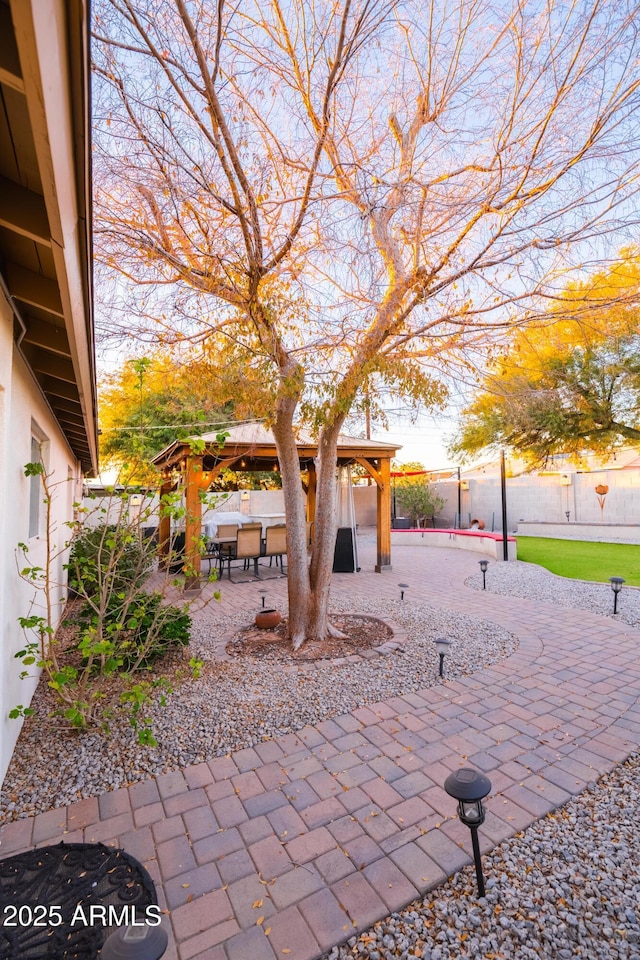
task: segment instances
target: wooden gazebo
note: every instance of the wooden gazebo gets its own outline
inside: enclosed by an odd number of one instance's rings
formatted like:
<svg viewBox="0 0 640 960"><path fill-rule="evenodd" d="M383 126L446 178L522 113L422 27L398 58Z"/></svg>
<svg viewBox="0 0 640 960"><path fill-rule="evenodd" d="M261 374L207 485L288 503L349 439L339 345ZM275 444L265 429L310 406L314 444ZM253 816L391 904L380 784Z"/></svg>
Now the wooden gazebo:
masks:
<svg viewBox="0 0 640 960"><path fill-rule="evenodd" d="M160 492L162 496L175 488L177 472L185 485L186 526L185 530L186 558L194 581L199 580L201 559L199 548L202 511L200 490L209 486L222 470L241 463L245 471L272 471L277 463L277 453L274 435L259 422L231 428L222 448L215 433L204 434L200 437L174 441L152 460L165 476ZM391 461L400 445L340 435L338 442L337 466L357 463L365 469L377 485L377 557L375 572L391 570ZM315 459L319 453L317 443L305 429L297 431L297 444L301 470L307 472L307 519L313 522L315 515L316 493ZM168 552L170 539L170 517L160 518L159 537L161 551Z"/></svg>

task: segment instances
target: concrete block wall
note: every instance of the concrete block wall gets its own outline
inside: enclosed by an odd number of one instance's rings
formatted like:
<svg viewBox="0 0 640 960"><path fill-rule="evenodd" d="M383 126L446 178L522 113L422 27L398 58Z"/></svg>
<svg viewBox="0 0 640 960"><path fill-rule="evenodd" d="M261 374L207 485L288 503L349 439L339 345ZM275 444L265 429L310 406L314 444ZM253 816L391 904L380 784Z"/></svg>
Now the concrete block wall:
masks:
<svg viewBox="0 0 640 960"><path fill-rule="evenodd" d="M506 478L508 531L516 530L519 521L566 522L566 510L570 511L570 521L575 522L640 523L640 469L630 468L623 470L605 470L597 472L567 474L572 481L568 486L561 483L561 474L539 475L528 475ZM469 517L483 519L487 528L502 529L500 476L483 476L467 479L468 489L461 491L461 509L463 525L467 525ZM438 483L439 493L446 501L440 526L453 525L458 503L458 488L456 479ZM594 488L601 484L609 486L602 514Z"/></svg>

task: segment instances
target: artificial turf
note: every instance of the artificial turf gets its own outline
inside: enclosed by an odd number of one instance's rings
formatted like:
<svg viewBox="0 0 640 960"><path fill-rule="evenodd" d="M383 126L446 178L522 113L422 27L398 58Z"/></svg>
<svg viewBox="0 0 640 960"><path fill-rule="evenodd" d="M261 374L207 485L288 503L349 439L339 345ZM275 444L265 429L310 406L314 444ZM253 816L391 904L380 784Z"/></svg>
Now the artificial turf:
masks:
<svg viewBox="0 0 640 960"><path fill-rule="evenodd" d="M622 576L629 586L640 586L640 545L633 544L611 543L517 536L517 560L538 564L563 577L592 581L608 581L611 576Z"/></svg>

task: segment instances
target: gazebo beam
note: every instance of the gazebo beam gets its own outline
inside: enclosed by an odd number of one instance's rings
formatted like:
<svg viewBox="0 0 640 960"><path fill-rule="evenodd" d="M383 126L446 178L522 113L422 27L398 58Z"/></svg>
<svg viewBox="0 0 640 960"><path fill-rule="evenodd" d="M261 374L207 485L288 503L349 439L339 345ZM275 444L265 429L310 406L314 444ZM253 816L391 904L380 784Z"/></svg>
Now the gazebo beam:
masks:
<svg viewBox="0 0 640 960"><path fill-rule="evenodd" d="M365 469L375 481L377 486L379 487L383 486L383 481L380 472L376 469L371 461L364 457L356 457L355 461Z"/></svg>

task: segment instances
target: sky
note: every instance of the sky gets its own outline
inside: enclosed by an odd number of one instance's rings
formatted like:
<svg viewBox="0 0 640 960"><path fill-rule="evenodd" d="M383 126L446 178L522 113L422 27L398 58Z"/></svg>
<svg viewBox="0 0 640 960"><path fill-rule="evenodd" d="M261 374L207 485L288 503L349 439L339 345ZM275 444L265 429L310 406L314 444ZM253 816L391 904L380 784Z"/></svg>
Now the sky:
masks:
<svg viewBox="0 0 640 960"><path fill-rule="evenodd" d="M349 356L369 320L359 305L350 312L347 305L376 302L383 272L374 255L379 241L362 224L393 199L401 182L409 199L394 222L397 237L410 236L414 226L413 211L426 205L425 262L441 266L436 292L411 314L412 324L398 334L401 357L404 337L422 328L432 331L435 356L451 332L446 323L450 313L465 320L452 330L456 335L467 327L470 305L480 312L480 324L499 309L503 291L510 295L535 288L548 264L558 268L569 256L566 247L583 267L582 248L569 245L580 220L596 219L586 230L586 249L591 258L599 249L598 215L602 214L609 226L622 225L635 240L638 222L636 213L638 104L632 64L636 63L637 41L632 22L620 27L626 4L598 5L590 44L583 42L582 4L521 4L514 0L513 7L523 18L521 45L512 45L510 33L494 48L495 30L509 4L497 3L498 21L482 23L478 5L463 3L471 25L461 42L456 2L435 4L439 24L430 46L421 17L409 21L410 32L391 33L391 19L376 39L380 46L371 43L372 59L362 56L348 83L368 94L360 102L346 85L340 122L352 135L339 141L353 145L340 154L342 169L358 169L349 182L367 203L349 207L346 219L342 181L336 194L317 188L317 213L309 217L309 232L283 281L297 278L303 258L310 258L318 232L320 253L309 274L305 297L318 297L317 337L334 332L338 345L347 344ZM125 42L120 69L130 95L126 110L120 106L120 86L114 79L113 50L96 46L94 170L101 170L103 179L97 178L96 210L103 210L103 236L129 238L130 247L120 240L102 256L126 271L132 256L143 280L147 277L147 252L162 247L156 236L157 215L144 217L149 201L140 204L141 182L159 214L170 219L175 208L191 207L194 197L202 196L206 215L178 223L181 238L187 222L194 238L186 261L208 276L225 278L229 264L236 271L238 230L230 230L229 204L220 204L210 184L227 183L214 162L209 137L199 133L203 103L196 97L191 115L179 102L168 108L170 90L164 52L151 74L122 23L114 27L113 8L101 0L94 5L101 33L114 28L114 40ZM259 213L271 227L264 235L277 246L288 233L286 210L303 186L299 156L312 155L315 142L304 123L305 110L294 111L285 131L278 131L278 122L290 108L289 86L280 80L289 76L279 59L273 64L262 45L272 35L250 19L254 4L239 4L246 17L237 29L251 21L257 32L244 38L258 66L246 72L246 59L236 41L236 25L228 25L223 58L224 70L233 81L219 85L229 124L250 177L254 177ZM454 416L450 413L422 415L413 424L408 414L391 415L387 430L373 426L372 438L401 443L400 462L418 461L434 471L450 464L445 445L455 429ZM574 164L581 138L592 138L597 109L622 81L621 64L627 64L630 98L620 117L613 116L610 132L588 153L589 163ZM407 182L396 144L402 119L407 131L417 90L436 99L440 113L428 118L416 143L416 161ZM157 15L145 22L163 51L166 37L173 38L172 4L157 4ZM156 300L143 283L132 285L143 319L154 312ZM320 377L339 369L328 352L318 360L314 339L308 369L315 364ZM529 72L522 90L515 86L507 63L519 63L517 52L521 50ZM560 97L552 79L570 67L581 77L585 58L583 80L565 86ZM334 278L336 311L326 311L319 277ZM504 111L513 98L519 105L512 130L506 136ZM491 237L492 246L483 269L473 267L468 280L462 280ZM538 137L538 125L546 104L556 103L557 114L550 114L544 124L545 138ZM497 169L514 171L499 188L485 177ZM555 42L552 29L564 15L569 20L562 44ZM261 107L255 124L245 108L259 94ZM157 176L156 140L170 161L162 164L162 177ZM162 283L159 288L166 297L169 329L173 305L171 289ZM509 195L527 186L518 216ZM547 169L566 169L563 179L547 183ZM437 97L438 86L451 84L457 95ZM485 60L481 45L488 39L495 60ZM484 211L475 233L463 225L474 223L479 208ZM304 4L284 4L287 14L304 9ZM112 318L108 301L96 318ZM134 136L137 122L147 131L146 139ZM250 151L265 142L258 163ZM460 70L457 89L448 72ZM493 197L488 209L475 198ZM322 80L324 59L314 60ZM449 248L458 236L466 239L462 246ZM200 29L206 37L206 3ZM131 333L132 315L127 314L125 330ZM276 159L288 155L287 171ZM371 130L378 132L375 149L371 145ZM155 267L164 280L165 261ZM424 88L427 64L431 89ZM592 46L603 53L590 60ZM614 207L627 196L629 206ZM443 318L442 329L429 325ZM310 35L308 50L318 40ZM396 37L390 47L384 45L389 37ZM351 150L361 159L353 164ZM326 26L328 39L334 28ZM554 70L543 69L550 62Z"/></svg>
<svg viewBox="0 0 640 960"><path fill-rule="evenodd" d="M428 470L439 470L451 465L451 459L445 449L444 438L453 430L451 420L442 420L439 428L435 419L425 416L412 425L408 419L395 421L387 431L372 428L372 439L402 444L402 449L398 450L397 459L400 463L419 462Z"/></svg>

